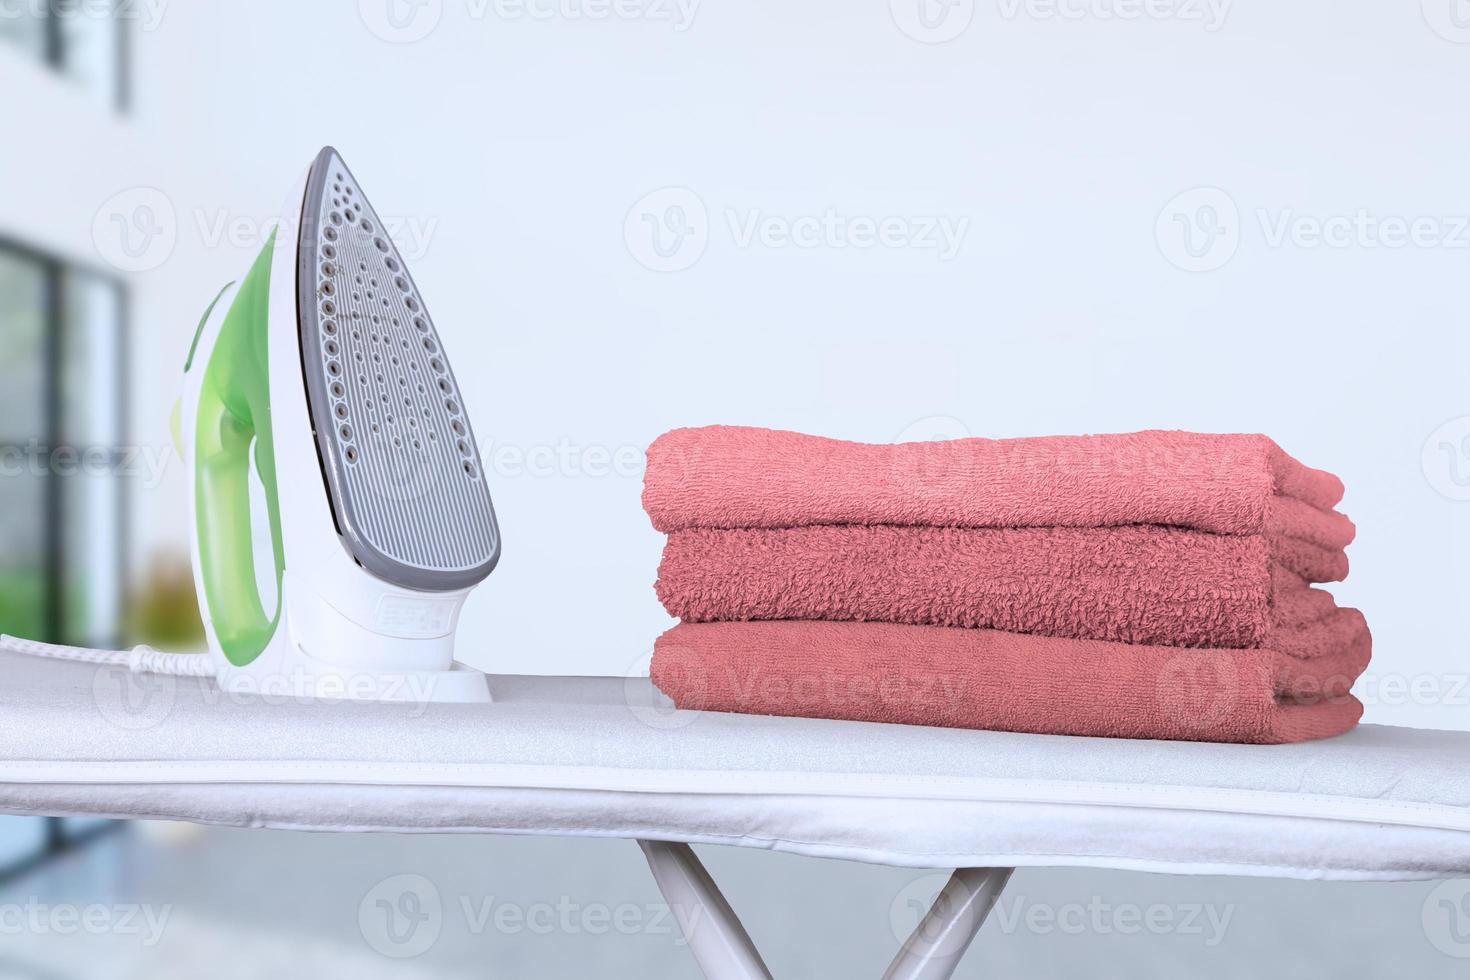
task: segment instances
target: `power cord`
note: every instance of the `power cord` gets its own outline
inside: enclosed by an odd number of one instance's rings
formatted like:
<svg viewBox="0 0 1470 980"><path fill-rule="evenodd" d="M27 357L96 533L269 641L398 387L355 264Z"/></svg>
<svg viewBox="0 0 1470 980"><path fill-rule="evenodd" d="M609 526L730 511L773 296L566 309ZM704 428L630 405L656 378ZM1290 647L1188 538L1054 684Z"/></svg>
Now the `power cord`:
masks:
<svg viewBox="0 0 1470 980"><path fill-rule="evenodd" d="M43 658L103 665L125 667L136 673L148 673L207 678L216 677L217 671L209 655L204 653L178 653L162 652L141 643L130 650L108 650L50 643L0 634L0 650Z"/></svg>

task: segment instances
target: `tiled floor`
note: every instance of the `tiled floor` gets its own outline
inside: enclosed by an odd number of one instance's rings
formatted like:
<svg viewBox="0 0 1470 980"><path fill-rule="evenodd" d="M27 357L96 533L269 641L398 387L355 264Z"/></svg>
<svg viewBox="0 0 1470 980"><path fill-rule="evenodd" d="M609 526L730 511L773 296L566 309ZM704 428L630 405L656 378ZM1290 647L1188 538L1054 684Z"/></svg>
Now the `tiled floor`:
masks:
<svg viewBox="0 0 1470 980"><path fill-rule="evenodd" d="M496 977L698 978L679 932L631 842L467 837L341 836L219 830L132 828L0 891L0 980L181 980L271 977L283 980L355 980ZM1334 884L1070 871L1019 872L959 973L959 977L1243 978L1267 975L1307 978L1402 977L1464 980L1470 964L1441 950L1470 954L1470 904L1460 916L1425 884ZM929 874L707 847L701 852L780 978L877 977L941 879Z"/></svg>

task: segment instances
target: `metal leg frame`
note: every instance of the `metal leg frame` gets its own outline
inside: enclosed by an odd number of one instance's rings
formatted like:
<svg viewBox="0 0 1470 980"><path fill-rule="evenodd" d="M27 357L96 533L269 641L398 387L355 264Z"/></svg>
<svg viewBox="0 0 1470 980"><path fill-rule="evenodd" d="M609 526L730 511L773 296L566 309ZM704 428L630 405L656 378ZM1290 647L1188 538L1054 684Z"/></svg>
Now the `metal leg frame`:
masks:
<svg viewBox="0 0 1470 980"><path fill-rule="evenodd" d="M706 980L773 980L745 929L701 862L687 844L638 840L640 846ZM1008 868L965 868L956 870L884 975L884 980L949 980L996 902L1013 871Z"/></svg>
<svg viewBox="0 0 1470 980"><path fill-rule="evenodd" d="M883 980L947 980L952 977L961 959L991 911L1012 874L1011 868L963 868L955 871L883 976Z"/></svg>
<svg viewBox="0 0 1470 980"><path fill-rule="evenodd" d="M700 968L708 980L773 980L770 973L740 921L692 849L687 844L640 840L639 844Z"/></svg>

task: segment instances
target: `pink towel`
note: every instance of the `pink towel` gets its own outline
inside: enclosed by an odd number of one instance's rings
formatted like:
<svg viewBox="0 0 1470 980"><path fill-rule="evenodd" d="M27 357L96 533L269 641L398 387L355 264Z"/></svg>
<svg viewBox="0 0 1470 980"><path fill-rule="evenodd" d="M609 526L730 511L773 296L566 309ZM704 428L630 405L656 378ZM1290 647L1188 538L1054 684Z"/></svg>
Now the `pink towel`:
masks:
<svg viewBox="0 0 1470 980"><path fill-rule="evenodd" d="M680 708L1071 735L1267 743L1293 742L1336 735L1355 726L1363 707L1348 691L1367 664L1372 642L1360 613L1344 608L1317 625L1278 639L1276 649L1221 650L1152 646L1034 636L997 631L872 623L810 622L682 623L657 640L651 670L652 679Z"/></svg>
<svg viewBox="0 0 1470 980"><path fill-rule="evenodd" d="M1062 637L1160 645L1239 648L1268 646L1275 630L1321 619L1336 608L1331 595L1307 583L1343 579L1347 570L1346 554L1293 539L1252 535L1230 536L1163 527L975 529L844 525L784 529L686 530L669 535L655 589L670 615L692 622L793 619L885 622L918 625L989 628Z"/></svg>
<svg viewBox="0 0 1470 980"><path fill-rule="evenodd" d="M1354 525L1334 509L1343 492L1335 476L1300 465L1264 436L1151 431L1119 435L867 445L762 429L714 427L671 431L650 446L643 500L656 528L670 533L657 589L668 610L688 620L658 639L651 673L658 686L685 708L1066 734L1250 742L1289 742L1337 734L1355 725L1363 709L1348 691L1368 663L1372 641L1362 617L1309 583L1342 579Z"/></svg>
<svg viewBox="0 0 1470 980"><path fill-rule="evenodd" d="M643 502L656 528L667 533L692 528L774 528L840 524L976 527L1108 527L1144 524L1173 526L1224 534L1293 537L1327 549L1342 548L1353 539L1353 524L1331 508L1342 498L1342 483L1330 474L1303 466L1263 435L1212 435L1167 431L994 440L980 438L874 446L768 429L717 426L666 432L649 448Z"/></svg>

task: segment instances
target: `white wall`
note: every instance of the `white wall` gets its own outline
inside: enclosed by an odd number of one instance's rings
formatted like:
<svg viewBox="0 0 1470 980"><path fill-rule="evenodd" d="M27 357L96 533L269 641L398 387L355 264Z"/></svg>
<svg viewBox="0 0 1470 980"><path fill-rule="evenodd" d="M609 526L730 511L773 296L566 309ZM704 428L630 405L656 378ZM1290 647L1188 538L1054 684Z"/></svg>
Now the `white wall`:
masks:
<svg viewBox="0 0 1470 980"><path fill-rule="evenodd" d="M1470 54L1436 4L1158 2L1134 20L1127 2L1063 0L1064 17L1044 0L958 0L947 27L968 26L945 44L918 43L908 2L698 3L690 21L573 18L586 3L532 4L551 19L517 16L518 4L428 0L402 33L385 28L386 3L173 4L137 33L136 118L128 125L78 120L59 84L0 60L0 81L23 77L28 98L4 100L4 132L45 134L0 155L0 179L37 193L0 195L0 220L65 251L88 254L93 214L115 191L155 186L175 213L176 242L138 281L137 439L162 447L178 366L195 319L218 285L243 269L289 185L323 142L340 147L379 210L430 230L414 270L448 347L482 438L518 453L572 450L547 476L492 472L506 558L464 616L465 659L500 671L623 672L667 623L651 591L660 542L640 513L638 475L585 476L581 466L685 423L748 422L876 441L957 429L994 436L1167 427L1268 432L1304 461L1341 474L1360 533L1341 598L1366 610L1378 643L1365 691L1369 721L1470 728L1464 632L1470 577L1470 504L1453 501L1452 460L1430 435L1470 412L1463 301L1469 245L1464 101ZM930 249L743 246L731 221L824 214L968 222L956 257ZM683 272L654 272L637 212L630 241L624 219L646 193L675 186L708 215L706 250ZM1224 190L1181 204L1223 203L1233 257L1213 271L1188 272L1166 204L1199 185ZM1281 221L1308 235L1313 222L1362 211L1378 218L1428 218L1437 244L1385 247L1382 231L1351 232L1345 247L1272 241ZM145 539L182 541L183 485L176 466L159 488L137 495ZM234 242L213 240L221 217L238 222Z"/></svg>

